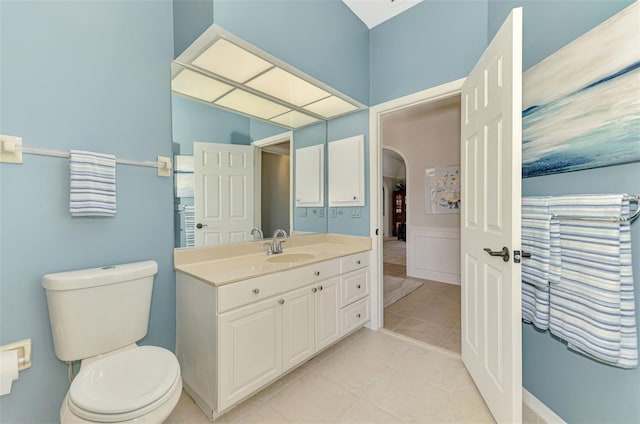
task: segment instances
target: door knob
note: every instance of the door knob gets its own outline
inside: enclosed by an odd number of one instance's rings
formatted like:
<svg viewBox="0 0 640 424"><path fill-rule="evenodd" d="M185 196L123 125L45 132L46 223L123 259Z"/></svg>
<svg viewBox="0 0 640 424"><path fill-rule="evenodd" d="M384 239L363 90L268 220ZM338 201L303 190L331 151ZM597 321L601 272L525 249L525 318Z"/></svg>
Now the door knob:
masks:
<svg viewBox="0 0 640 424"><path fill-rule="evenodd" d="M204 227L205 227L209 226L207 224L197 223L196 226L196 228L201 229Z"/></svg>
<svg viewBox="0 0 640 424"><path fill-rule="evenodd" d="M502 257L504 262L508 262L510 257L509 252L509 250L505 245L501 250L497 251L493 251L489 248L484 248L483 250L489 254L491 256L498 256Z"/></svg>

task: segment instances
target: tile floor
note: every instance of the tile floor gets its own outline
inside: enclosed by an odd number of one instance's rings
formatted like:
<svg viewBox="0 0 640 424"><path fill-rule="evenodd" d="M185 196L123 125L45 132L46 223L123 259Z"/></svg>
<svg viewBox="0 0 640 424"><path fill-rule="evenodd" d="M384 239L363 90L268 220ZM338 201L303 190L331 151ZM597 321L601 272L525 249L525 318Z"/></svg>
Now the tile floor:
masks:
<svg viewBox="0 0 640 424"><path fill-rule="evenodd" d="M422 286L397 302L386 307L384 311L384 328L410 338L460 354L461 350L460 309L460 286L413 278L424 283ZM384 241L384 262L383 266L384 274L407 279L405 262L399 252L402 252L404 242L390 239Z"/></svg>
<svg viewBox="0 0 640 424"><path fill-rule="evenodd" d="M448 422L493 423L493 419L460 359L392 336L383 332L362 329L327 350L217 419L215 423L442 423ZM184 394L166 423L205 423L209 421L188 395Z"/></svg>

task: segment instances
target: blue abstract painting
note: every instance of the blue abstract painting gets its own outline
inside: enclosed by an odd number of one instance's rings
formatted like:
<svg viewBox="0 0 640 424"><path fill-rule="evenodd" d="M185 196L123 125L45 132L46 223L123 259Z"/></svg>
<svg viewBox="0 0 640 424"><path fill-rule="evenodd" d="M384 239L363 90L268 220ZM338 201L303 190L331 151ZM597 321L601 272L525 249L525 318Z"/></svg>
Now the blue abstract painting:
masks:
<svg viewBox="0 0 640 424"><path fill-rule="evenodd" d="M640 25L640 7L637 1L619 13L558 51L527 71L523 76L522 153L523 177L528 177L587 169L640 161Z"/></svg>

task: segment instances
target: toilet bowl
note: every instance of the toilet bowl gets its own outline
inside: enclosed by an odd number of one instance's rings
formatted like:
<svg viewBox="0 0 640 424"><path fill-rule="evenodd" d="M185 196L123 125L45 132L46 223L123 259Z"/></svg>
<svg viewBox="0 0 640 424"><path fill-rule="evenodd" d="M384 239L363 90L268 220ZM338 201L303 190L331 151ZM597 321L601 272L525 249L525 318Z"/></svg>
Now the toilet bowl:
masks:
<svg viewBox="0 0 640 424"><path fill-rule="evenodd" d="M164 348L153 346L139 346L135 343L145 337L147 333L154 276L158 268L155 260L44 275L41 282L46 293L56 357L65 362L81 361L79 373L73 380L61 406L60 419L62 423L162 423L171 413L181 396L182 384L179 364L174 354Z"/></svg>
<svg viewBox="0 0 640 424"><path fill-rule="evenodd" d="M179 365L175 356L168 350L153 346L139 346L134 345L96 358L90 358L83 361L79 372L66 395L60 413L61 423L162 423L170 414L175 407L181 395L182 385Z"/></svg>

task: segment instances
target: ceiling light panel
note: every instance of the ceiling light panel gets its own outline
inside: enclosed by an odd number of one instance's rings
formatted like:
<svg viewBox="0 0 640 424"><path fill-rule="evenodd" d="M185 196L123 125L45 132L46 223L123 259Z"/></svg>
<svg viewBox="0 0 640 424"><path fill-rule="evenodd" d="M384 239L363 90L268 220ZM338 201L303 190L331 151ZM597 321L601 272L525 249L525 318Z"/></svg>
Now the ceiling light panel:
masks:
<svg viewBox="0 0 640 424"><path fill-rule="evenodd" d="M233 87L224 83L207 77L184 68L180 73L173 78L171 85L172 91L187 95L205 101L210 102L231 91Z"/></svg>
<svg viewBox="0 0 640 424"><path fill-rule="evenodd" d="M296 106L302 106L330 96L330 93L280 68L276 67L246 83L247 86L262 92Z"/></svg>
<svg viewBox="0 0 640 424"><path fill-rule="evenodd" d="M247 51L224 39L219 39L191 62L198 67L209 71L239 83L243 83L268 69L274 66L265 60Z"/></svg>
<svg viewBox="0 0 640 424"><path fill-rule="evenodd" d="M298 128L320 120L316 118L293 110L289 112L278 116L271 119L270 121L286 126L293 128Z"/></svg>
<svg viewBox="0 0 640 424"><path fill-rule="evenodd" d="M332 96L308 105L303 108L326 118L329 118L346 113L356 110L358 107L350 103L335 96Z"/></svg>
<svg viewBox="0 0 640 424"><path fill-rule="evenodd" d="M236 89L218 100L214 104L246 114L251 115L268 120L291 110L279 104L239 89Z"/></svg>

